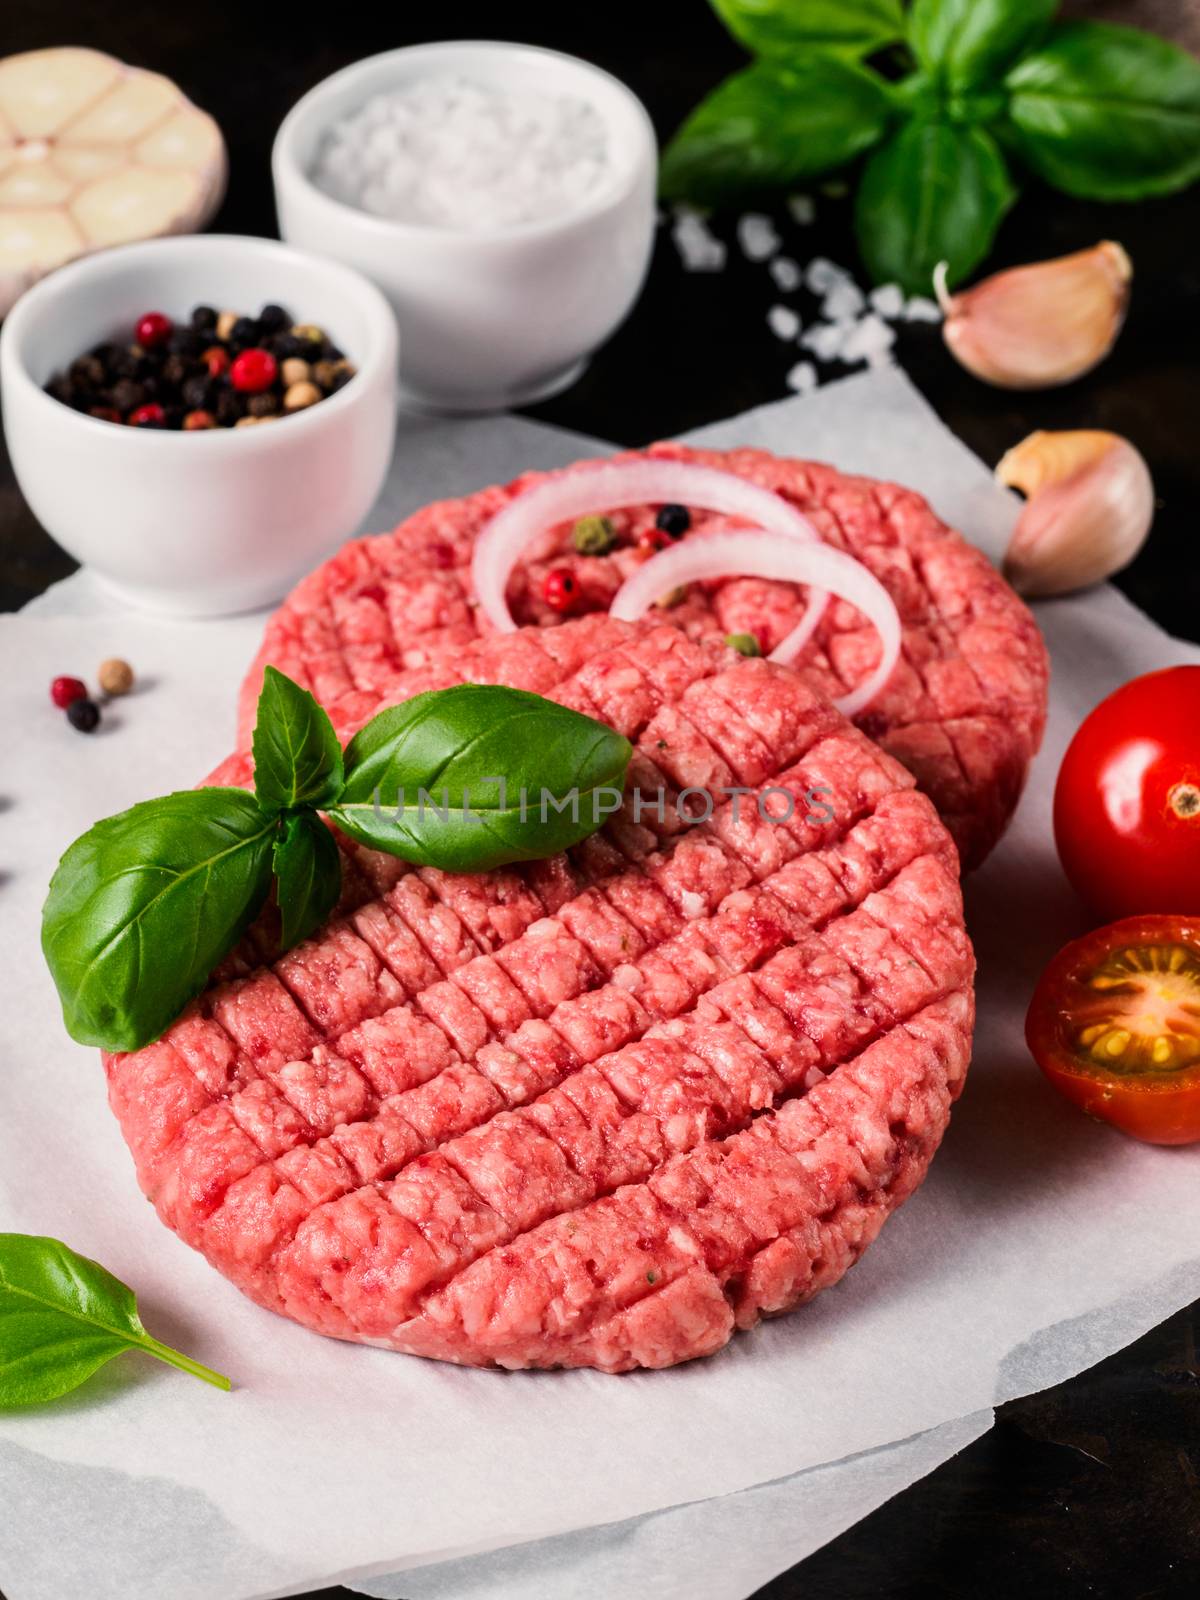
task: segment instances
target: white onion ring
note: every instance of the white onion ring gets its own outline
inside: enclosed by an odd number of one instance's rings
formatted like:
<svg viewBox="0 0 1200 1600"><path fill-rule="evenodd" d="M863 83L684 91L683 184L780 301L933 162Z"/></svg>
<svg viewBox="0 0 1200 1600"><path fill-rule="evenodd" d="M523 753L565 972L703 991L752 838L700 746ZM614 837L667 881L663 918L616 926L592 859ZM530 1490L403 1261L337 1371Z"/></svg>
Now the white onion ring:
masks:
<svg viewBox="0 0 1200 1600"><path fill-rule="evenodd" d="M609 612L617 620L637 621L664 593L697 580L746 576L818 586L855 606L872 623L881 638L880 662L856 689L833 702L849 718L864 710L886 685L901 654L902 629L897 609L887 590L863 565L843 552L820 543L800 545L797 541L753 530L732 530L694 536L653 556L620 587ZM788 665L800 651L796 639L806 626L803 621L771 654L770 659Z"/></svg>
<svg viewBox="0 0 1200 1600"><path fill-rule="evenodd" d="M779 540L820 543L819 536L809 520L781 496L734 474L698 464L665 459L645 458L624 462L608 462L544 481L518 495L489 521L476 540L472 562L472 584L482 609L499 632L516 631L505 595L510 574L532 539L547 528L582 516L642 505L675 503L745 519ZM817 627L829 598L825 593L812 592L804 618L786 642L797 651Z"/></svg>

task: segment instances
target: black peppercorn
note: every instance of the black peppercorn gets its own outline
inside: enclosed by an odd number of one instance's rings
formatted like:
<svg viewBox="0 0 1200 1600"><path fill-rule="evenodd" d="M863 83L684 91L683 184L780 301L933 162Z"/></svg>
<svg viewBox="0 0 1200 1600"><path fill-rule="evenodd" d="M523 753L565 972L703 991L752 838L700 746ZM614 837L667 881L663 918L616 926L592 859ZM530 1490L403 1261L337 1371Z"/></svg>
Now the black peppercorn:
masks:
<svg viewBox="0 0 1200 1600"><path fill-rule="evenodd" d="M171 354L166 357L161 370L161 377L163 384L170 388L178 388L189 374L191 370L191 364L181 354Z"/></svg>
<svg viewBox="0 0 1200 1600"><path fill-rule="evenodd" d="M214 413L219 426L233 426L245 412L240 396L227 388L222 390L217 399Z"/></svg>
<svg viewBox="0 0 1200 1600"><path fill-rule="evenodd" d="M276 339L277 348L273 351L279 360L295 358L307 359L311 352L310 342L300 338L289 331Z"/></svg>
<svg viewBox="0 0 1200 1600"><path fill-rule="evenodd" d="M144 386L129 378L121 378L113 387L111 393L112 404L121 414L127 414L145 403L148 397Z"/></svg>
<svg viewBox="0 0 1200 1600"><path fill-rule="evenodd" d="M217 311L210 306L201 304L194 307L190 318L192 327L202 334L209 335L215 330L217 319Z"/></svg>
<svg viewBox="0 0 1200 1600"><path fill-rule="evenodd" d="M96 728L100 720L100 711L96 703L86 698L73 700L66 710L67 719L75 729L88 734Z"/></svg>
<svg viewBox="0 0 1200 1600"><path fill-rule="evenodd" d="M234 323L230 335L230 343L236 347L241 348L249 347L257 344L259 339L259 328L257 323L254 319L247 317L238 317Z"/></svg>
<svg viewBox="0 0 1200 1600"><path fill-rule="evenodd" d="M656 515L656 526L674 539L682 537L691 526L691 515L687 508L678 504L671 503L662 506Z"/></svg>
<svg viewBox="0 0 1200 1600"><path fill-rule="evenodd" d="M181 389L181 396L187 410L208 410L214 397L215 386L205 374L189 376L183 383Z"/></svg>
<svg viewBox="0 0 1200 1600"><path fill-rule="evenodd" d="M269 390L251 395L246 402L246 409L248 414L257 417L274 416L279 410L279 400L277 396Z"/></svg>
<svg viewBox="0 0 1200 1600"><path fill-rule="evenodd" d="M106 375L103 363L93 355L86 355L74 360L69 370L69 375L78 386L99 389L105 383Z"/></svg>
<svg viewBox="0 0 1200 1600"><path fill-rule="evenodd" d="M286 327L290 327L292 319L284 309L275 303L268 303L262 307L258 319L258 326L264 334L274 334Z"/></svg>
<svg viewBox="0 0 1200 1600"><path fill-rule="evenodd" d="M195 329L179 327L175 329L170 336L167 347L173 354L192 359L198 358L207 342Z"/></svg>

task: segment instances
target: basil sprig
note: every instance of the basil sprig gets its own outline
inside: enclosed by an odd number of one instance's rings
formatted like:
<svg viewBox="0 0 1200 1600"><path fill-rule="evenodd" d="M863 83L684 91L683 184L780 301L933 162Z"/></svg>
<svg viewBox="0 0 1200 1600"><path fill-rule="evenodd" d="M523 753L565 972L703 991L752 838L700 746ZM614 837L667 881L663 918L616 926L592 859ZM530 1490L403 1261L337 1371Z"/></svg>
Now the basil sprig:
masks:
<svg viewBox="0 0 1200 1600"><path fill-rule="evenodd" d="M525 691L472 684L428 693L380 714L363 728L343 754L328 716L308 692L271 667L266 668L253 739L255 794L229 787L187 791L148 801L98 823L68 848L54 873L43 912L42 947L73 1039L112 1051L133 1051L158 1038L194 997L262 909L274 882L283 951L310 935L330 916L341 894L341 866L336 844L318 809L356 840L416 863L465 873L555 854L593 833L619 804L631 751L628 741L601 723Z"/></svg>
<svg viewBox="0 0 1200 1600"><path fill-rule="evenodd" d="M556 854L590 835L620 804L631 747L626 739L601 723L528 692L503 687L465 685L420 695L375 717L346 748L346 786L328 814L351 837L414 862L459 871L475 871Z"/></svg>
<svg viewBox="0 0 1200 1600"><path fill-rule="evenodd" d="M221 1389L230 1390L229 1379L153 1338L142 1325L134 1292L97 1263L53 1238L0 1232L0 1409L48 1402L75 1389L103 1365L126 1350L137 1349Z"/></svg>
<svg viewBox="0 0 1200 1600"><path fill-rule="evenodd" d="M868 153L855 208L861 254L876 280L896 280L909 292L929 292L932 265L947 259L951 284L967 276L989 253L999 224L1016 194L1008 159L1013 156L1045 181L1074 196L1129 201L1178 189L1200 178L1200 62L1161 38L1130 28L1091 22L1054 23L1059 0L913 0L907 10L899 0L710 0L719 17L758 60L720 85L694 110L664 152L659 183L665 198L705 205L823 175Z"/></svg>

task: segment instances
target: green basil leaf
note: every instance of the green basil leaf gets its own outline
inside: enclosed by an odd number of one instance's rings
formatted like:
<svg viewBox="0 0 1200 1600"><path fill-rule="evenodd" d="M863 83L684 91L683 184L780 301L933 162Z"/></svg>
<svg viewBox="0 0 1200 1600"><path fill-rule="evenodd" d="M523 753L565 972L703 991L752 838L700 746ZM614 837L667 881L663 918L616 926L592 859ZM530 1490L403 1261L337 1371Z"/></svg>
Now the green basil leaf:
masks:
<svg viewBox="0 0 1200 1600"><path fill-rule="evenodd" d="M902 128L868 160L859 188L856 210L857 234L864 259L876 282L896 281L909 293L929 293L934 268L942 260L949 262L949 281L958 282L988 254L998 225L1016 196L999 147L984 129L931 119L915 119Z"/></svg>
<svg viewBox="0 0 1200 1600"><path fill-rule="evenodd" d="M884 135L894 107L890 88L876 74L821 51L813 51L791 63L761 61L727 79L693 111L665 151L660 170L660 186L665 198L704 204L718 203L745 190L790 184L843 165L875 144Z"/></svg>
<svg viewBox="0 0 1200 1600"><path fill-rule="evenodd" d="M269 888L274 818L266 816L248 793L235 788L209 788L179 793L146 802L98 823L66 850L52 879L43 912L42 949L61 1000L66 1028L76 1041L114 1051L135 1050L157 1038L204 985L209 973L236 943L262 905Z"/></svg>
<svg viewBox="0 0 1200 1600"><path fill-rule="evenodd" d="M531 693L506 687L469 684L423 694L374 718L346 747L346 787L328 814L337 826L359 841L416 863L467 873L555 854L593 833L618 806L631 753L630 742L604 724Z"/></svg>
<svg viewBox="0 0 1200 1600"><path fill-rule="evenodd" d="M992 80L1046 35L1058 8L1058 0L914 0L908 26L908 39L922 66L950 89L969 89Z"/></svg>
<svg viewBox="0 0 1200 1600"><path fill-rule="evenodd" d="M274 843L273 866L277 881L277 899L282 923L281 946L286 951L306 938L327 920L337 903L341 888L341 858L332 835L317 815L303 810L287 817Z"/></svg>
<svg viewBox="0 0 1200 1600"><path fill-rule="evenodd" d="M300 805L322 807L340 792L343 772L342 750L328 715L311 694L273 667L266 666L252 741L257 799L265 811L276 812Z"/></svg>
<svg viewBox="0 0 1200 1600"><path fill-rule="evenodd" d="M1073 22L1057 27L1043 48L1023 59L1008 76L1010 124L1018 153L1039 176L1066 192L1086 198L1125 200L1171 192L1200 178L1200 61L1163 39L1133 29L1099 23Z"/></svg>
<svg viewBox="0 0 1200 1600"><path fill-rule="evenodd" d="M901 0L711 0L712 6L735 38L755 54L793 58L798 52L813 45L863 54L904 37L904 16Z"/></svg>
<svg viewBox="0 0 1200 1600"><path fill-rule="evenodd" d="M229 1390L230 1380L154 1339L143 1327L133 1292L98 1264L52 1238L0 1232L0 1408L46 1403L75 1389L104 1364L127 1349L139 1349L217 1387Z"/></svg>

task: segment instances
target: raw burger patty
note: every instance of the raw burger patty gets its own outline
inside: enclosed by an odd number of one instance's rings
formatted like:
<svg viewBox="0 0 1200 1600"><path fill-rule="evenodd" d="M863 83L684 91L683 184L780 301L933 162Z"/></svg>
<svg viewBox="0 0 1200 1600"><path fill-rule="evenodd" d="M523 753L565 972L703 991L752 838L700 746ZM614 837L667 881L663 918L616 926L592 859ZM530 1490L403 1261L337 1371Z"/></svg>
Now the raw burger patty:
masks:
<svg viewBox="0 0 1200 1600"><path fill-rule="evenodd" d="M852 727L795 672L692 641L668 623L629 625L595 617L460 646L459 676L534 689L612 723L636 743L630 790L742 784L757 792L721 803L702 826L627 807L569 856L480 875L451 875L346 845L344 904L326 930L280 959L256 963L275 944L267 923L158 1043L106 1061L111 1102L134 1156L140 1182L164 1221L258 1302L324 1333L450 1361L518 1367L656 1368L718 1350L737 1330L806 1300L841 1277L926 1172L964 1078L970 1047L973 969L950 836L906 769ZM795 796L790 822L762 821L755 798L769 784ZM215 776L246 776L244 756Z"/></svg>
<svg viewBox="0 0 1200 1600"><path fill-rule="evenodd" d="M896 485L846 476L826 466L777 458L761 451L699 452L671 444L652 447L650 456L699 462L736 472L785 496L807 515L827 541L853 553L888 587L904 621L904 655L886 692L858 719L858 725L912 771L954 835L965 868L978 864L1003 834L1045 726L1047 655L1032 615L980 552L940 522L921 497ZM475 606L468 581L473 538L493 513L543 475L530 474L510 485L426 507L390 534L354 541L301 583L268 624L263 646L242 691L239 743L248 749L263 665L272 663L314 691L345 738L397 694L408 669L422 668L427 688L447 682L462 645L489 627ZM509 599L518 622L547 624L562 620L539 599L547 569L567 564L576 571L588 610L606 610L619 584L640 558L632 546L654 519L650 508L616 515L622 546L608 558L580 557L571 550L568 527L554 530L513 578ZM790 631L804 609L796 587L755 578L693 586L688 601L663 615L695 637L753 632L766 654ZM877 660L877 637L854 607L833 604L803 662L811 683L833 697L860 682Z"/></svg>

